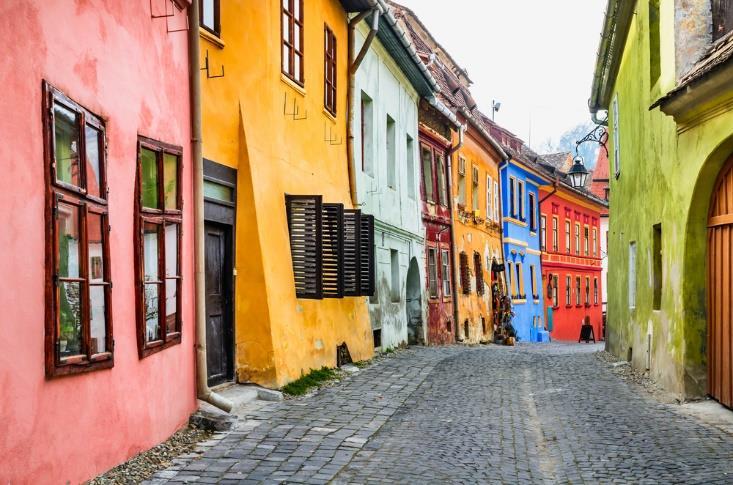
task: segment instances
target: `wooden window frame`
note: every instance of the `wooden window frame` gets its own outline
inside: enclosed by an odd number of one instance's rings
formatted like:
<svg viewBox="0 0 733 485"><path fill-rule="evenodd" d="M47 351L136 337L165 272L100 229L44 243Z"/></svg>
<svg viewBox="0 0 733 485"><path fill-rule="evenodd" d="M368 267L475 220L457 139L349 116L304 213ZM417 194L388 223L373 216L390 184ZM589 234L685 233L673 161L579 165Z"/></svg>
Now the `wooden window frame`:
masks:
<svg viewBox="0 0 733 485"><path fill-rule="evenodd" d="M450 300L452 297L451 270L451 255L450 250L444 247L440 247L440 278L442 289L441 289L444 300Z"/></svg>
<svg viewBox="0 0 733 485"><path fill-rule="evenodd" d="M597 229L593 227L592 234L592 253L594 257L598 255L597 240Z"/></svg>
<svg viewBox="0 0 733 485"><path fill-rule="evenodd" d="M199 4L200 19L199 26L217 37L221 37L221 17L220 0L212 0L213 4L214 12L214 24L213 28L208 26L204 24L203 13L203 2L206 0L198 0Z"/></svg>
<svg viewBox="0 0 733 485"><path fill-rule="evenodd" d="M529 224L530 232L536 233L537 229L536 213L535 200L535 195L533 192L529 192L528 195L529 217Z"/></svg>
<svg viewBox="0 0 733 485"><path fill-rule="evenodd" d="M428 273L428 295L430 299L438 299L439 297L438 283L439 277L439 273L438 266L439 268L438 255L438 248L434 246L430 246L428 249L428 259L427 263ZM433 260L432 267L430 259L432 254Z"/></svg>
<svg viewBox="0 0 733 485"><path fill-rule="evenodd" d="M580 275L575 277L576 289L576 307L580 307L582 304L582 286L581 279Z"/></svg>
<svg viewBox="0 0 733 485"><path fill-rule="evenodd" d="M558 308L559 306L558 282L558 275L556 274L552 276L552 288L553 292L552 294L553 308Z"/></svg>
<svg viewBox="0 0 733 485"><path fill-rule="evenodd" d="M590 254L589 246L590 230L589 228L586 224L583 228L583 244L584 256L588 257Z"/></svg>
<svg viewBox="0 0 733 485"><path fill-rule="evenodd" d="M328 25L324 23L324 107L334 118L337 114L337 40L335 35Z"/></svg>
<svg viewBox="0 0 733 485"><path fill-rule="evenodd" d="M575 252L576 256L581 254L580 239L580 224L576 222L575 227Z"/></svg>
<svg viewBox="0 0 733 485"><path fill-rule="evenodd" d="M45 371L48 378L82 373L114 367L114 345L112 316L111 271L109 240L109 219L108 208L106 126L101 118L67 96L45 80L42 85L44 126L43 133L45 168L44 172L46 201L45 214L46 235L45 322ZM56 163L55 116L54 107L57 103L76 113L79 132L79 186L57 180ZM61 359L60 354L60 300L58 288L60 282L78 283L82 297L80 307L81 340L79 354ZM59 277L58 210L59 204L74 206L78 208L79 246L79 277ZM90 286L104 286L105 308L105 351L92 354L91 335ZM92 283L89 273L88 219L90 214L100 216L102 239L102 259L103 273L101 282ZM98 131L100 183L100 197L87 194L87 176L86 129L87 125Z"/></svg>
<svg viewBox="0 0 733 485"><path fill-rule="evenodd" d="M570 275L566 275L566 307L571 307L572 305L572 278Z"/></svg>
<svg viewBox="0 0 733 485"><path fill-rule="evenodd" d="M182 263L183 219L183 189L182 185L183 151L181 147L165 143L138 135L135 195L135 239L134 243L136 275L136 329L138 344L138 354L141 359L180 343L182 338L182 284L183 278ZM158 172L158 208L147 208L142 205L142 149L147 149L155 153ZM143 230L146 223L158 226L158 271L159 281L147 282L144 275L144 245ZM159 288L158 300L159 330L159 339L146 343L145 294L145 285L157 284ZM164 170L164 154L177 156L177 182L176 209L165 209ZM177 225L177 276L166 277L165 229L166 225ZM176 319L174 332L168 333L165 315L166 280L176 280Z"/></svg>
<svg viewBox="0 0 733 485"><path fill-rule="evenodd" d="M281 25L281 57L287 50L288 60L288 70L284 68L284 59L281 58L281 70L283 74L292 81L302 87L305 85L304 70L304 4L303 0L287 0L287 8L281 4L281 13L280 17ZM295 25L300 26L300 34L299 38L300 50L297 50L293 42L295 35ZM295 69L295 58L298 54L300 58L300 68L296 76ZM300 15L298 19L295 18L294 11L296 2L298 2ZM287 26L285 23L287 18ZM286 36L286 28L288 36Z"/></svg>
<svg viewBox="0 0 733 485"><path fill-rule="evenodd" d="M572 237L571 233L572 229L572 225L570 221L569 220L565 220L565 231L566 253L571 255L572 251Z"/></svg>
<svg viewBox="0 0 733 485"><path fill-rule="evenodd" d="M590 277L585 276L585 304L586 308L591 306L590 299Z"/></svg>
<svg viewBox="0 0 733 485"><path fill-rule="evenodd" d="M598 306L598 296L599 291L598 286L598 278L594 278L594 306Z"/></svg>
<svg viewBox="0 0 733 485"><path fill-rule="evenodd" d="M483 273L483 268L482 259L480 253L474 252L473 258L474 260L474 269L475 275L476 291L477 295L482 296L485 291L485 287Z"/></svg>
<svg viewBox="0 0 733 485"><path fill-rule="evenodd" d="M552 248L554 253L557 253L559 250L559 239L558 228L559 222L558 217L554 216L553 215L552 242Z"/></svg>
<svg viewBox="0 0 733 485"><path fill-rule="evenodd" d="M547 251L547 219L546 215L541 215L540 230L540 242L542 251Z"/></svg>
<svg viewBox="0 0 733 485"><path fill-rule="evenodd" d="M516 198L516 185L517 185L515 177L509 177L509 188L510 210L509 215L512 219L516 217L516 205L517 207Z"/></svg>
<svg viewBox="0 0 733 485"><path fill-rule="evenodd" d="M459 254L459 263L462 292L465 296L471 294L470 276L470 272L468 256L464 251Z"/></svg>

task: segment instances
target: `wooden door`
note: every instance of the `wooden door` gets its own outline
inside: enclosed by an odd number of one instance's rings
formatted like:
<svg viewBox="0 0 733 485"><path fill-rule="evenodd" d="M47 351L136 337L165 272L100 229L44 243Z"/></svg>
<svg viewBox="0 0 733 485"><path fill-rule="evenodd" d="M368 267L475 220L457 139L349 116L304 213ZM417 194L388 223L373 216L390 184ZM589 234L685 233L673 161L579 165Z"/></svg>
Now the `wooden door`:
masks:
<svg viewBox="0 0 733 485"><path fill-rule="evenodd" d="M206 314L207 318L206 335L208 381L211 386L233 378L232 352L233 348L232 307L232 289L231 234L230 226L207 223L205 248L206 256Z"/></svg>
<svg viewBox="0 0 733 485"><path fill-rule="evenodd" d="M708 280L707 284L708 294L708 394L726 407L733 407L733 361L732 357L733 345L733 310L730 306L733 302L732 278L733 268L733 166L730 162L721 173L712 197L708 226Z"/></svg>

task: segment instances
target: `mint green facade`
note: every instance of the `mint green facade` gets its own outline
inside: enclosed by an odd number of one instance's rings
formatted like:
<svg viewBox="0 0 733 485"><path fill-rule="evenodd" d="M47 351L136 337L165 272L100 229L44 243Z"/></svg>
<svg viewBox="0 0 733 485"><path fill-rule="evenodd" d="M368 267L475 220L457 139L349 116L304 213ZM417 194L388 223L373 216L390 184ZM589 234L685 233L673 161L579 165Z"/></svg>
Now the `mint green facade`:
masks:
<svg viewBox="0 0 733 485"><path fill-rule="evenodd" d="M634 368L650 370L651 375L668 390L686 398L705 395L707 387L706 341L707 337L706 298L707 221L710 198L719 172L733 151L733 88L721 89L706 102L695 101L672 115L665 114L660 107L649 107L676 87L686 72L680 70L681 49L690 42L688 36L696 35L702 50L707 48L698 28L705 23L703 2L691 1L693 12L683 12L679 1L667 0L628 2L609 0L609 10L618 7L620 13L616 21L607 21L604 34L615 32L620 49L614 54L614 46L601 46L591 102L592 111L608 109L610 176L610 202L607 348L618 357L631 358ZM654 225L661 225L661 299L658 309L654 308ZM635 265L630 267L632 242L636 248ZM655 16L649 6L659 4L659 17ZM624 23L629 27L624 43ZM654 40L658 25L658 43ZM621 172L615 177L617 164Z"/></svg>

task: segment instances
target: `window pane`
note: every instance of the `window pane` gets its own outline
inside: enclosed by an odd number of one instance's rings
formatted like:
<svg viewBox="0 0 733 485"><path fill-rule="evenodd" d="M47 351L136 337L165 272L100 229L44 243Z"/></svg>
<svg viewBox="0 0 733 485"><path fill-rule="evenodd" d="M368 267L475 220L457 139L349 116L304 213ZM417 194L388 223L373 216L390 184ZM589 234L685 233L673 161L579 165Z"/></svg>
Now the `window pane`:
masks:
<svg viewBox="0 0 733 485"><path fill-rule="evenodd" d="M178 225L165 225L165 273L166 277L175 276L179 276L178 267Z"/></svg>
<svg viewBox="0 0 733 485"><path fill-rule="evenodd" d="M159 284L144 284L145 292L144 297L145 315L146 329L145 337L146 343L160 339L160 329L158 317L159 309Z"/></svg>
<svg viewBox="0 0 733 485"><path fill-rule="evenodd" d="M100 155L100 131L88 125L85 128L86 156L86 182L88 194L99 197L103 197L107 196L103 192L100 168L102 158Z"/></svg>
<svg viewBox="0 0 733 485"><path fill-rule="evenodd" d="M205 180L203 185L204 191L204 197L223 201L228 202L233 202L234 198L233 197L234 191L232 187L227 186L211 181Z"/></svg>
<svg viewBox="0 0 733 485"><path fill-rule="evenodd" d="M295 54L294 57L294 66L292 74L295 79L299 81L302 81L301 74L301 61L302 63L301 57L299 54Z"/></svg>
<svg viewBox="0 0 733 485"><path fill-rule="evenodd" d="M105 286L93 285L89 287L90 299L90 316L91 338L91 354L106 352L106 316L105 312L106 304Z"/></svg>
<svg viewBox="0 0 733 485"><path fill-rule="evenodd" d="M435 158L437 158L438 182L438 186L440 201L442 205L447 207L448 203L448 199L446 187L446 173L444 165L443 157L439 155Z"/></svg>
<svg viewBox="0 0 733 485"><path fill-rule="evenodd" d="M215 30L214 9L214 0L202 0L202 11L201 13L202 25L212 30Z"/></svg>
<svg viewBox="0 0 733 485"><path fill-rule="evenodd" d="M294 0L292 1L293 7L293 11L295 19L301 20L301 0Z"/></svg>
<svg viewBox="0 0 733 485"><path fill-rule="evenodd" d="M63 277L76 278L80 277L80 238L79 215L79 207L70 205L59 203L58 208L59 277Z"/></svg>
<svg viewBox="0 0 733 485"><path fill-rule="evenodd" d="M77 282L59 282L59 350L61 358L81 354L81 349L82 334L81 327L81 283Z"/></svg>
<svg viewBox="0 0 733 485"><path fill-rule="evenodd" d="M87 222L89 265L89 277L92 282L102 282L104 279L103 256L103 220L102 215L90 213L87 217Z"/></svg>
<svg viewBox="0 0 733 485"><path fill-rule="evenodd" d="M174 279L169 279L165 281L166 289L166 333L172 333L177 331L176 325L177 315L177 286L178 280Z"/></svg>
<svg viewBox="0 0 733 485"><path fill-rule="evenodd" d="M435 249L429 249L428 257L429 275L429 291L431 297L437 297L437 268L436 253Z"/></svg>
<svg viewBox="0 0 733 485"><path fill-rule="evenodd" d="M428 147L423 147L421 156L423 167L423 180L425 192L425 197L427 201L434 201L433 188L433 175L432 156L432 152Z"/></svg>
<svg viewBox="0 0 733 485"><path fill-rule="evenodd" d="M144 258L144 277L145 281L159 281L158 260L158 225L149 223L145 223L144 226L143 242Z"/></svg>
<svg viewBox="0 0 733 485"><path fill-rule="evenodd" d="M141 151L141 181L142 203L143 207L152 208L159 208L158 195L158 175L157 154L150 150L143 148Z"/></svg>
<svg viewBox="0 0 733 485"><path fill-rule="evenodd" d="M296 51L302 51L301 38L301 26L296 23L294 23L293 28L294 28L293 32L293 36L292 43Z"/></svg>
<svg viewBox="0 0 733 485"><path fill-rule="evenodd" d="M284 72L288 73L290 72L289 65L290 67L289 58L289 50L287 46L288 45L283 44L282 63L282 68Z"/></svg>
<svg viewBox="0 0 733 485"><path fill-rule="evenodd" d="M165 209L178 209L178 156L166 153L164 154L163 163L164 175L163 173Z"/></svg>
<svg viewBox="0 0 733 485"><path fill-rule="evenodd" d="M56 176L57 180L77 186L81 186L80 179L79 152L78 154L80 136L79 131L79 122L77 113L58 104L54 104L54 108L55 124L54 128L55 140L55 150Z"/></svg>

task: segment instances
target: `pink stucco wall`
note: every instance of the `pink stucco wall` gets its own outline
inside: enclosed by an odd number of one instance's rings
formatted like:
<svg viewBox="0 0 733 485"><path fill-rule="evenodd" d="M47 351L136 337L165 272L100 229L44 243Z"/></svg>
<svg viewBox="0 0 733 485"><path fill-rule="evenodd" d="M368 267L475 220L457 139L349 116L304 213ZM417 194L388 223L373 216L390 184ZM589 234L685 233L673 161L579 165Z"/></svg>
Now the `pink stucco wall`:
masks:
<svg viewBox="0 0 733 485"><path fill-rule="evenodd" d="M0 483L79 483L162 441L182 426L195 408L192 255L192 189L186 32L166 33L166 19L151 19L149 0L1 0L0 5L0 134ZM112 369L47 380L44 371L44 172L41 86L44 79L106 120L109 154L112 296L116 364ZM183 342L140 361L137 351L134 308L133 205L137 134L183 146L184 233L183 250ZM185 11L168 20L172 28L185 26ZM154 10L172 9L168 0L152 0Z"/></svg>

